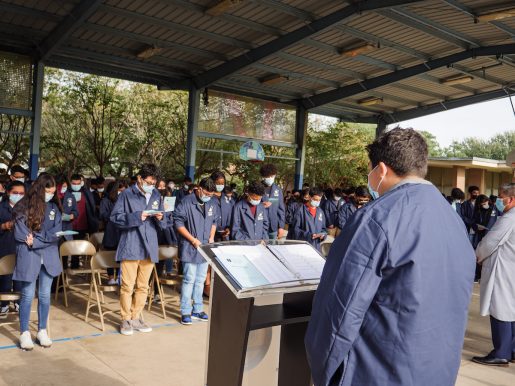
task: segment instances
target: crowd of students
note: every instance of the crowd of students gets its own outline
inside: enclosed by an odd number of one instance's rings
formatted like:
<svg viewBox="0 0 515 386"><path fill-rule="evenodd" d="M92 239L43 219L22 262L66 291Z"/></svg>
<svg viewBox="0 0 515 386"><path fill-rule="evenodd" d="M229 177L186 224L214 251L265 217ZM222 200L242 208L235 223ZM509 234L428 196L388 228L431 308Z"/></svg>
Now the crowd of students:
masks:
<svg viewBox="0 0 515 386"><path fill-rule="evenodd" d="M203 295L208 274L208 264L198 250L198 246L216 241L281 239L304 240L320 250L321 243L329 236L337 236L356 212L372 200L375 192L366 187L322 189L305 184L302 190L288 191L283 197L283 190L276 184L277 168L272 164L264 164L260 169L261 180L251 181L239 196L234 185L228 185L224 172L216 171L195 185L189 177L184 178L182 186L177 187L173 181L160 178L158 167L147 163L128 181L121 179L108 181L98 178L87 181L81 174L73 174L69 180L63 175L54 177L44 172L30 185L27 181L27 171L20 166L12 166L10 175L0 182L1 201L0 206L0 257L16 253L16 264L13 276L0 276L0 292L16 291L21 293L21 300L13 305L20 316L20 347L29 350L34 347L28 326L32 301L38 283L38 327L37 340L41 346L49 347L52 343L46 331L52 282L64 267L78 268L81 263L78 255L60 262L58 244L71 239L84 239L98 231L104 231L102 248L116 251L116 258L120 263L120 280L113 269L107 271L109 285L120 284L121 334L130 336L134 331L151 332L151 327L142 320L141 314L147 298L149 281L154 265L158 263L158 272L172 273L172 261L159 262L158 249L159 245L178 245L183 277L180 303L181 323L188 326L193 320L208 321L208 316L203 310ZM473 247L477 245L502 213L498 199L479 194L479 189L473 185L469 190L470 197L466 201L462 190L453 189L449 202L463 220ZM175 211L164 211L165 197L175 197ZM10 309L8 301L0 304L0 317L4 317ZM77 234L58 237L57 231L73 230ZM475 276L479 281L480 267Z"/></svg>

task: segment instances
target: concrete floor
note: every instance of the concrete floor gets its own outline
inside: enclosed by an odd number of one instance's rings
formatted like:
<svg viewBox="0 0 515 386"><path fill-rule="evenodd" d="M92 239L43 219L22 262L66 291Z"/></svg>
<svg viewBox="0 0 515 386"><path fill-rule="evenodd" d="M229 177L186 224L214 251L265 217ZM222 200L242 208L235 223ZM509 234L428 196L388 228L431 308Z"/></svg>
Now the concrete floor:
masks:
<svg viewBox="0 0 515 386"><path fill-rule="evenodd" d="M173 304L168 307L169 316L166 321L157 313L161 310L154 306L153 312L144 314L146 319L154 328L154 332L146 334L138 333L128 338L117 333L118 321L116 315L108 316L105 333L101 331L98 319L95 314L89 324L85 323L83 317L86 301L84 295L70 295L70 308L62 306L62 298L53 303L51 314L51 333L55 343L51 349L43 349L38 346L31 352L23 352L16 347L18 333L16 324L0 328L0 385L108 385L113 386L130 384L137 385L199 386L203 384L207 323L198 322L190 326L183 326L178 323L176 310L178 305L176 296ZM515 385L515 364L508 368L486 367L469 362L472 356L486 354L491 348L489 325L488 319L478 316L478 288L475 288L464 347L461 367L457 385L461 386L492 385Z"/></svg>

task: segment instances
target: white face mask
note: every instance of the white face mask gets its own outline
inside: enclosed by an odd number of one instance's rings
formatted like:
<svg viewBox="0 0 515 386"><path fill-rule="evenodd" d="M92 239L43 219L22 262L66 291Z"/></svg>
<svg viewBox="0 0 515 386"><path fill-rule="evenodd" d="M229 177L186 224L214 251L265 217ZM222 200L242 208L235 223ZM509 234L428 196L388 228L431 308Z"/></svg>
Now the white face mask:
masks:
<svg viewBox="0 0 515 386"><path fill-rule="evenodd" d="M249 199L249 203L254 206L256 206L260 204L261 202L261 200L257 200Z"/></svg>
<svg viewBox="0 0 515 386"><path fill-rule="evenodd" d="M489 203L483 203L482 205L483 209L488 210L490 206L489 207Z"/></svg>
<svg viewBox="0 0 515 386"><path fill-rule="evenodd" d="M14 180L21 182L21 183L25 183L25 178L21 177L23 178L17 178Z"/></svg>
<svg viewBox="0 0 515 386"><path fill-rule="evenodd" d="M53 196L54 198L54 193L49 193L45 192L45 202L47 202L47 203L52 200Z"/></svg>
<svg viewBox="0 0 515 386"><path fill-rule="evenodd" d="M222 192L225 187L225 185L216 185L216 191L218 192Z"/></svg>
<svg viewBox="0 0 515 386"><path fill-rule="evenodd" d="M80 184L77 185L72 183L71 185L71 189L75 192L77 192L81 190L82 185Z"/></svg>
<svg viewBox="0 0 515 386"><path fill-rule="evenodd" d="M275 176L271 176L271 177L264 178L264 183L268 186L272 186L272 184L273 184L275 180Z"/></svg>
<svg viewBox="0 0 515 386"><path fill-rule="evenodd" d="M96 190L100 193L103 193L105 189L103 188L99 188Z"/></svg>
<svg viewBox="0 0 515 386"><path fill-rule="evenodd" d="M62 194L66 193L67 189L67 186L63 185L61 188L61 192Z"/></svg>

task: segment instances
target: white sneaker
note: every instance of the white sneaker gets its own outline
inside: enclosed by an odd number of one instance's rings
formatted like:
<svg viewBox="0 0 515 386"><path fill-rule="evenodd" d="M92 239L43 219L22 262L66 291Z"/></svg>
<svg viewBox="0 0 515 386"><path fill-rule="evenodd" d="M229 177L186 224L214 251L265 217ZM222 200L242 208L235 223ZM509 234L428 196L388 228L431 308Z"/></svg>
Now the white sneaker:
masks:
<svg viewBox="0 0 515 386"><path fill-rule="evenodd" d="M108 283L109 286L113 286L118 285L118 281L117 283L116 279L112 278L114 279L110 279L109 278Z"/></svg>
<svg viewBox="0 0 515 386"><path fill-rule="evenodd" d="M19 339L20 347L22 350L29 351L33 350L34 346L34 344L32 340L32 338L29 331L24 331L20 336L20 341Z"/></svg>
<svg viewBox="0 0 515 386"><path fill-rule="evenodd" d="M2 306L0 309L0 319L6 319L8 315L9 311L10 310L9 305L5 305L7 306Z"/></svg>
<svg viewBox="0 0 515 386"><path fill-rule="evenodd" d="M47 348L51 347L52 343L52 340L48 337L47 330L45 329L41 329L43 330L38 331L36 338L39 343L39 345L45 348Z"/></svg>

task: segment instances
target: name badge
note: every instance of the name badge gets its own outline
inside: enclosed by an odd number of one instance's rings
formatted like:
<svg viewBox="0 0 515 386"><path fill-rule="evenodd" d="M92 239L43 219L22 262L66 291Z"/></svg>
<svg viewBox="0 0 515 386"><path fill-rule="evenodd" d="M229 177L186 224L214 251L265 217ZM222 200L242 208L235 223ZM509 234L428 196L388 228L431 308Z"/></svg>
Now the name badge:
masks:
<svg viewBox="0 0 515 386"><path fill-rule="evenodd" d="M158 210L159 208L159 203L158 201L154 201L152 204L152 210Z"/></svg>
<svg viewBox="0 0 515 386"><path fill-rule="evenodd" d="M263 213L259 213L257 220L258 221L263 221L264 217L263 219Z"/></svg>
<svg viewBox="0 0 515 386"><path fill-rule="evenodd" d="M321 223L323 221L322 214L323 213L320 213L318 219Z"/></svg>
<svg viewBox="0 0 515 386"><path fill-rule="evenodd" d="M69 199L68 197L67 202L68 207L72 207L73 203L73 201L70 197Z"/></svg>
<svg viewBox="0 0 515 386"><path fill-rule="evenodd" d="M278 197L279 195L279 190L275 190L273 195L275 196L273 197Z"/></svg>
<svg viewBox="0 0 515 386"><path fill-rule="evenodd" d="M52 209L49 214L49 219L50 221L54 221L55 220L55 216L56 214L55 210Z"/></svg>
<svg viewBox="0 0 515 386"><path fill-rule="evenodd" d="M213 215L213 207L211 206L208 211L208 214L206 215L211 216Z"/></svg>

